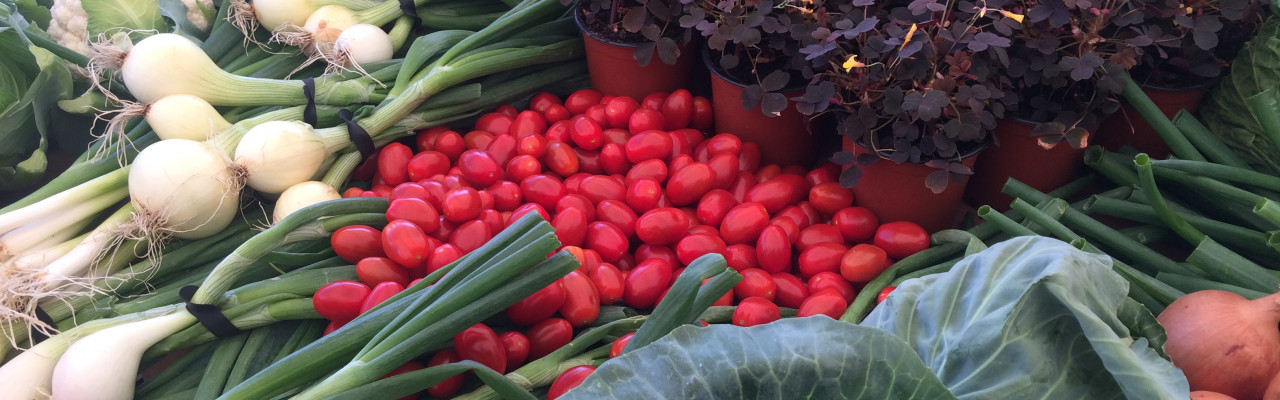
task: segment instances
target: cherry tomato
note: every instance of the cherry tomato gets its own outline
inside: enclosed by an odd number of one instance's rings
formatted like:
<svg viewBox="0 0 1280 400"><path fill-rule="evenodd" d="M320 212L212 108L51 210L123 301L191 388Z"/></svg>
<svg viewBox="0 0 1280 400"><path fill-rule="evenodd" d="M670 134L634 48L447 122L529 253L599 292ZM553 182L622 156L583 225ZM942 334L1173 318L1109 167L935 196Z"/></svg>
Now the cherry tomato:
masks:
<svg viewBox="0 0 1280 400"><path fill-rule="evenodd" d="M693 97L689 91L684 89L679 89L669 95L662 104L661 111L664 118L664 129L669 131L688 127L692 121L694 116L694 101Z"/></svg>
<svg viewBox="0 0 1280 400"><path fill-rule="evenodd" d="M510 133L517 138L521 138L532 135L543 135L548 127L548 123L545 117L540 111L532 110L527 110L519 113L514 119L510 128Z"/></svg>
<svg viewBox="0 0 1280 400"><path fill-rule="evenodd" d="M600 201L596 207L596 216L599 221L610 223L619 229L625 237L630 237L634 235L636 222L638 218L634 211L621 201L609 199Z"/></svg>
<svg viewBox="0 0 1280 400"><path fill-rule="evenodd" d="M567 176L572 175L578 172L580 167L578 156L571 146L565 143L556 141L550 141L547 146L547 150L543 157L543 161L546 167L552 171L562 176Z"/></svg>
<svg viewBox="0 0 1280 400"><path fill-rule="evenodd" d="M471 150L482 150L487 148L491 143L496 134L481 130L474 130L463 136L463 139L466 149Z"/></svg>
<svg viewBox="0 0 1280 400"><path fill-rule="evenodd" d="M529 155L518 155L509 160L506 166L505 173L507 178L517 182L521 181L530 176L536 175L542 172L542 164L536 157Z"/></svg>
<svg viewBox="0 0 1280 400"><path fill-rule="evenodd" d="M443 133L449 131L449 128L445 126L438 126L419 131L419 133L415 135L415 144L419 152L431 150L436 139Z"/></svg>
<svg viewBox="0 0 1280 400"><path fill-rule="evenodd" d="M456 393L463 385L464 375L460 373L444 380L433 386L427 388L428 394L434 397L449 397ZM432 356L428 362L426 367L432 367L440 365L455 363L463 360L454 349L450 348L441 351Z"/></svg>
<svg viewBox="0 0 1280 400"><path fill-rule="evenodd" d="M533 203L527 203L522 205L512 212L512 213L507 219L508 225L513 222L518 220L526 214L531 213L538 213L543 220L550 221L551 217L541 205Z"/></svg>
<svg viewBox="0 0 1280 400"><path fill-rule="evenodd" d="M664 194L659 182L651 178L644 178L633 181L629 183L625 197L626 203L630 208L639 213L645 213L658 207L661 199Z"/></svg>
<svg viewBox="0 0 1280 400"><path fill-rule="evenodd" d="M485 190L494 198L494 209L503 212L512 211L521 204L522 196L519 186L513 182L504 180L497 182Z"/></svg>
<svg viewBox="0 0 1280 400"><path fill-rule="evenodd" d="M820 224L824 222L824 218L810 202L806 201L800 201L795 205L808 217L810 225Z"/></svg>
<svg viewBox="0 0 1280 400"><path fill-rule="evenodd" d="M386 255L383 249L382 234L378 229L365 225L351 225L337 229L330 237L331 246L339 257L350 263L355 263L367 257L377 257Z"/></svg>
<svg viewBox="0 0 1280 400"><path fill-rule="evenodd" d="M668 170L673 173L688 166L698 162L688 155L681 154L674 157L672 157Z"/></svg>
<svg viewBox="0 0 1280 400"><path fill-rule="evenodd" d="M674 266L665 260L658 258L649 258L638 265L625 277L623 300L628 307L637 308L647 308L654 305L663 291L667 289L674 271Z"/></svg>
<svg viewBox="0 0 1280 400"><path fill-rule="evenodd" d="M771 301L775 298L777 289L776 284L771 274L764 270L756 268L752 268L739 271L743 278L734 288L735 296L742 300L751 297L760 297Z"/></svg>
<svg viewBox="0 0 1280 400"><path fill-rule="evenodd" d="M769 180L781 174L781 167L775 164L771 164L760 168L760 169L755 172L758 182L764 182Z"/></svg>
<svg viewBox="0 0 1280 400"><path fill-rule="evenodd" d="M569 95L565 100L564 105L571 114L580 114L585 112L591 106L598 104L601 100L602 94L597 91L589 89L583 89Z"/></svg>
<svg viewBox="0 0 1280 400"><path fill-rule="evenodd" d="M452 244L465 254L477 249L492 238L493 233L486 222L478 219L466 222L458 226L451 236L450 241Z"/></svg>
<svg viewBox="0 0 1280 400"><path fill-rule="evenodd" d="M881 291L877 296L876 301L877 304L882 303L896 288L896 286L888 286Z"/></svg>
<svg viewBox="0 0 1280 400"><path fill-rule="evenodd" d="M505 311L506 315L512 322L522 325L530 325L544 320L552 316L564 303L567 296L563 283L558 280L508 307Z"/></svg>
<svg viewBox="0 0 1280 400"><path fill-rule="evenodd" d="M597 221L588 225L585 242L587 248L597 251L605 262L613 263L618 261L627 250L629 246L629 241L623 231L614 225L607 222Z"/></svg>
<svg viewBox="0 0 1280 400"><path fill-rule="evenodd" d="M414 181L420 181L431 177L435 175L447 173L451 166L448 155L435 151L424 151L412 157L406 165L407 179Z"/></svg>
<svg viewBox="0 0 1280 400"><path fill-rule="evenodd" d="M511 159L517 155L518 139L510 135L501 135L494 138L485 150L491 157L495 161L496 165L500 167L507 164ZM501 170L496 174L501 176Z"/></svg>
<svg viewBox="0 0 1280 400"><path fill-rule="evenodd" d="M565 187L568 194L580 194L579 191L581 183L585 178L591 176L591 174L583 173L577 173L567 177L563 179L563 183Z"/></svg>
<svg viewBox="0 0 1280 400"><path fill-rule="evenodd" d="M876 246L868 244L859 244L854 246L843 255L840 265L840 273L846 280L856 283L866 283L873 279L886 269L886 251Z"/></svg>
<svg viewBox="0 0 1280 400"><path fill-rule="evenodd" d="M543 114L549 124L553 124L557 122L566 121L572 116L565 107L561 105L553 105L546 110Z"/></svg>
<svg viewBox="0 0 1280 400"><path fill-rule="evenodd" d="M445 243L435 248L428 257L428 262L426 270L427 274L433 273L436 271L461 257L463 254L457 247L451 244Z"/></svg>
<svg viewBox="0 0 1280 400"><path fill-rule="evenodd" d="M514 120L513 116L501 113L494 112L483 115L476 120L475 129L478 131L483 131L495 135L509 134L511 125Z"/></svg>
<svg viewBox="0 0 1280 400"><path fill-rule="evenodd" d="M820 272L809 279L808 285L811 293L816 293L828 288L837 290L847 303L851 303L856 295L856 291L850 282L846 280L838 274L830 272Z"/></svg>
<svg viewBox="0 0 1280 400"><path fill-rule="evenodd" d="M809 290L805 283L797 277L789 273L784 272L772 274L772 278L776 287L776 292L774 302L782 307L793 308L798 308L810 294Z"/></svg>
<svg viewBox="0 0 1280 400"><path fill-rule="evenodd" d="M726 213L720 226L721 235L727 244L754 243L758 238L760 234L769 224L768 212L763 204L752 202L744 202L731 209Z"/></svg>
<svg viewBox="0 0 1280 400"><path fill-rule="evenodd" d="M466 145L461 135L456 132L449 131L441 134L434 143L433 150L446 155L450 161L456 161L459 155L466 150Z"/></svg>
<svg viewBox="0 0 1280 400"><path fill-rule="evenodd" d="M770 225L781 227L785 233L789 244L793 244L798 239L800 230L797 224L792 219L783 217L778 217L770 220Z"/></svg>
<svg viewBox="0 0 1280 400"><path fill-rule="evenodd" d="M783 180L774 179L757 185L750 190L746 196L746 201L759 203L765 206L766 210L771 214L777 213L781 211L790 204L795 188L790 183Z"/></svg>
<svg viewBox="0 0 1280 400"><path fill-rule="evenodd" d="M660 91L651 93L644 97L640 102L641 108L660 111L662 106L669 93Z"/></svg>
<svg viewBox="0 0 1280 400"><path fill-rule="evenodd" d="M501 213L493 209L484 209L481 213L477 220L481 221L488 227L491 234L495 234L505 228L505 221L502 216Z"/></svg>
<svg viewBox="0 0 1280 400"><path fill-rule="evenodd" d="M696 211L697 219L700 223L708 225L719 226L730 209L731 209L739 204L728 191L721 189L714 189L703 195L697 206Z"/></svg>
<svg viewBox="0 0 1280 400"><path fill-rule="evenodd" d="M547 400L553 400L559 398L572 389L582 384L588 376L596 370L596 367L592 365L581 365L568 369L557 377L550 387L547 394Z"/></svg>
<svg viewBox="0 0 1280 400"><path fill-rule="evenodd" d="M725 256L727 265L739 272L746 269L754 268L758 268L758 264L756 258L756 251L752 246L745 244L735 244L726 246Z"/></svg>
<svg viewBox="0 0 1280 400"><path fill-rule="evenodd" d="M645 243L638 246L635 252L636 261L642 262L650 258L656 258L664 260L673 265L679 263L679 259L676 251L669 247L660 245L654 245Z"/></svg>
<svg viewBox="0 0 1280 400"><path fill-rule="evenodd" d="M403 266L388 258L382 257L368 257L358 262L356 266L357 275L361 281L368 285L377 285L384 282L393 282L397 283L402 287L408 284L410 278L408 270Z"/></svg>
<svg viewBox="0 0 1280 400"><path fill-rule="evenodd" d="M735 135L728 133L721 133L710 138L707 142L707 149L709 157L718 154L741 154L742 142L740 138Z"/></svg>
<svg viewBox="0 0 1280 400"><path fill-rule="evenodd" d="M590 221L585 211L575 207L558 212L551 222L552 226L555 230L556 237L563 245L572 246L581 246L584 242L586 238L587 225Z"/></svg>
<svg viewBox="0 0 1280 400"><path fill-rule="evenodd" d="M806 317L816 315L825 315L833 319L839 319L844 313L848 306L848 304L843 296L835 289L827 288L806 298L798 308L797 317Z"/></svg>
<svg viewBox="0 0 1280 400"><path fill-rule="evenodd" d="M631 167L631 163L626 157L624 145L615 143L606 143L601 149L599 156L600 166L605 174L624 174L628 172Z"/></svg>
<svg viewBox="0 0 1280 400"><path fill-rule="evenodd" d="M809 201L821 214L829 216L844 208L851 207L854 202L854 196L852 191L843 187L837 182L823 182L813 186L809 191Z"/></svg>
<svg viewBox="0 0 1280 400"><path fill-rule="evenodd" d="M358 197L365 191L358 187L351 187L342 192L342 198L349 198ZM394 192L393 195L394 197Z"/></svg>
<svg viewBox="0 0 1280 400"><path fill-rule="evenodd" d="M574 328L579 328L596 320L600 311L600 299L592 281L587 275L575 270L571 272L561 279L567 294L566 298L559 310L560 314L572 324Z"/></svg>
<svg viewBox="0 0 1280 400"><path fill-rule="evenodd" d="M397 142L392 142L380 150L378 160L378 174L386 184L394 186L409 180L407 168L409 161L413 156L412 149L405 145Z"/></svg>
<svg viewBox="0 0 1280 400"><path fill-rule="evenodd" d="M574 144L583 149L590 150L595 150L600 148L603 144L603 129L593 120L584 116L571 120L570 137Z"/></svg>
<svg viewBox="0 0 1280 400"><path fill-rule="evenodd" d="M625 291L625 280L623 274L613 265L609 263L600 263L591 269L589 275L599 297L600 305L611 305L621 300Z"/></svg>
<svg viewBox="0 0 1280 400"><path fill-rule="evenodd" d="M727 246L719 236L698 234L686 236L680 240L676 247L676 253L680 262L685 265L688 265L696 259L704 255L712 253L724 255Z"/></svg>
<svg viewBox="0 0 1280 400"><path fill-rule="evenodd" d="M622 96L612 98L606 105L605 111L608 124L615 127L627 127L632 114L639 109L639 103L630 97Z"/></svg>
<svg viewBox="0 0 1280 400"><path fill-rule="evenodd" d="M411 222L418 226L424 232L435 232L438 228L439 213L429 203L419 198L402 198L391 201L386 213L388 220L403 220Z"/></svg>
<svg viewBox="0 0 1280 400"><path fill-rule="evenodd" d="M745 171L739 171L738 176L734 181L732 185L727 189L739 203L740 202L744 201L749 191L757 184L755 176L751 172Z"/></svg>
<svg viewBox="0 0 1280 400"><path fill-rule="evenodd" d="M648 130L638 131L633 129L632 132L637 132L629 138L624 147L628 160L634 163L638 163L648 160L665 160L671 156L673 143L670 135L665 132L658 130Z"/></svg>
<svg viewBox="0 0 1280 400"><path fill-rule="evenodd" d="M522 194L525 201L537 204L544 209L553 209L559 198L567 194L564 184L560 181L550 176L543 174L528 177L521 181L520 185L522 190Z"/></svg>
<svg viewBox="0 0 1280 400"><path fill-rule="evenodd" d="M573 334L573 327L567 320L560 318L547 318L530 327L525 333L530 342L530 349L529 360L537 360L566 345L572 340Z"/></svg>
<svg viewBox="0 0 1280 400"><path fill-rule="evenodd" d="M693 116L691 126L696 129L703 131L709 131L713 128L714 121L712 108L712 104L709 99L700 96L694 98L693 105Z"/></svg>
<svg viewBox="0 0 1280 400"><path fill-rule="evenodd" d="M528 357L530 350L530 340L523 334L516 331L509 331L498 335L504 350L506 362L505 371L512 371L524 364Z"/></svg>
<svg viewBox="0 0 1280 400"><path fill-rule="evenodd" d="M750 297L741 301L735 309L733 317L733 324L738 326L747 327L773 322L781 318L780 308L768 299L760 297Z"/></svg>
<svg viewBox="0 0 1280 400"><path fill-rule="evenodd" d="M675 171L666 185L666 193L675 205L687 205L696 203L708 191L714 186L715 173L708 164L696 162L688 166Z"/></svg>
<svg viewBox="0 0 1280 400"><path fill-rule="evenodd" d="M398 220L389 222L382 232L382 244L386 257L407 268L418 268L426 262L428 256L433 249L430 245L426 233L416 225L408 221Z"/></svg>
<svg viewBox="0 0 1280 400"><path fill-rule="evenodd" d="M460 187L449 192L442 201L441 213L448 220L452 222L459 223L475 219L479 214L482 209L480 195L476 190L468 187Z"/></svg>
<svg viewBox="0 0 1280 400"><path fill-rule="evenodd" d="M769 225L761 231L756 244L757 261L761 269L772 273L787 272L791 266L791 260L792 246L783 228L777 225Z"/></svg>
<svg viewBox="0 0 1280 400"><path fill-rule="evenodd" d="M664 245L675 243L682 237L689 227L689 216L684 212L674 208L658 208L646 212L636 220L636 233L638 238L647 244Z"/></svg>
<svg viewBox="0 0 1280 400"><path fill-rule="evenodd" d="M585 212L588 220L591 221L595 220L595 207L592 202L582 195L578 194L574 194L570 195L567 195L559 199L556 204L555 209L557 213L569 208L577 208Z"/></svg>
<svg viewBox="0 0 1280 400"><path fill-rule="evenodd" d="M738 176L738 156L734 154L719 154L709 159L708 164L714 172L714 180L713 187L719 189L727 189L731 187Z"/></svg>
<svg viewBox="0 0 1280 400"><path fill-rule="evenodd" d="M848 249L847 247L838 242L825 242L815 244L810 246L799 255L798 262L800 274L805 278L809 278L820 272L828 272L839 273L841 270L841 261Z"/></svg>
<svg viewBox="0 0 1280 400"><path fill-rule="evenodd" d="M626 176L626 182L633 182L642 179L652 179L660 183L665 182L668 176L668 167L662 160L652 159L637 163L631 167Z"/></svg>
<svg viewBox="0 0 1280 400"><path fill-rule="evenodd" d="M385 375L381 378L386 378L398 375L423 369L426 366L416 361L409 361ZM418 398L418 394L416 393L410 395L398 398L398 400L412 400Z"/></svg>
<svg viewBox="0 0 1280 400"><path fill-rule="evenodd" d="M518 110L516 110L513 106L509 105L502 105L497 107L495 111L499 113L507 115L513 118L518 114Z"/></svg>
<svg viewBox="0 0 1280 400"><path fill-rule="evenodd" d="M833 172L831 169L820 167L810 171L805 175L805 179L811 186L811 191L813 186L816 186L822 183L831 182L838 182L839 173L838 169Z"/></svg>
<svg viewBox="0 0 1280 400"><path fill-rule="evenodd" d="M928 248L930 243L930 238L926 231L917 224L907 221L896 221L881 225L877 228L874 239L875 245L883 249L890 258L901 259Z"/></svg>
<svg viewBox="0 0 1280 400"><path fill-rule="evenodd" d="M630 332L615 340L611 345L609 355L610 358L615 358L621 356L627 345L634 336L635 334L634 332Z"/></svg>
<svg viewBox="0 0 1280 400"><path fill-rule="evenodd" d="M836 226L844 238L846 242L853 243L863 242L871 239L874 235L879 223L875 214L868 209L861 207L847 207L836 212L832 217L832 224Z"/></svg>
<svg viewBox="0 0 1280 400"><path fill-rule="evenodd" d="M540 92L532 97L529 106L530 109L538 112L545 112L550 107L554 105L561 105L562 103L560 99L554 94L547 92Z"/></svg>
<svg viewBox="0 0 1280 400"><path fill-rule="evenodd" d="M581 194L586 197L594 203L598 203L605 200L615 200L620 201L625 200L626 189L623 184L607 176L601 175L592 175L583 179L578 189Z"/></svg>
<svg viewBox="0 0 1280 400"><path fill-rule="evenodd" d="M797 250L802 253L807 250L812 246L819 243L834 242L843 242L843 237L837 228L832 225L818 224L802 229L799 236L794 244Z"/></svg>
<svg viewBox="0 0 1280 400"><path fill-rule="evenodd" d="M533 135L520 138L517 142L517 154L522 155L527 155L539 158L543 156L546 151L547 141L542 135Z"/></svg>
<svg viewBox="0 0 1280 400"><path fill-rule="evenodd" d="M506 352L502 341L494 330L482 323L478 323L453 336L453 342L454 348L462 359L475 361L500 373L505 373L507 365Z"/></svg>
<svg viewBox="0 0 1280 400"><path fill-rule="evenodd" d="M449 190L442 182L431 180L421 180L418 184L424 188L428 194L425 198L430 204L438 210L442 204Z"/></svg>
<svg viewBox="0 0 1280 400"><path fill-rule="evenodd" d="M345 281L336 281L323 286L315 292L312 299L314 308L323 317L329 320L343 324L356 318L361 313L361 307L371 291L367 285L359 282L343 280Z"/></svg>

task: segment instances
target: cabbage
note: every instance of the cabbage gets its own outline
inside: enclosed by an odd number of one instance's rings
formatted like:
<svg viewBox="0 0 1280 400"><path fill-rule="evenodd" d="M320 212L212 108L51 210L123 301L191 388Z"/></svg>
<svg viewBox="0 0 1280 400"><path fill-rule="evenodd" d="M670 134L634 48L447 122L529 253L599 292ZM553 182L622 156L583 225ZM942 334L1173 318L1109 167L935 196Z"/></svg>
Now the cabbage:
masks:
<svg viewBox="0 0 1280 400"><path fill-rule="evenodd" d="M1280 13L1273 13L1260 28L1257 36L1245 45L1231 66L1230 71L1205 99L1200 108L1201 117L1207 126L1243 159L1262 172L1280 176L1280 148L1266 137L1262 128L1251 113L1245 99L1268 89L1280 89L1280 39ZM1280 2L1272 2L1273 10L1280 10Z"/></svg>

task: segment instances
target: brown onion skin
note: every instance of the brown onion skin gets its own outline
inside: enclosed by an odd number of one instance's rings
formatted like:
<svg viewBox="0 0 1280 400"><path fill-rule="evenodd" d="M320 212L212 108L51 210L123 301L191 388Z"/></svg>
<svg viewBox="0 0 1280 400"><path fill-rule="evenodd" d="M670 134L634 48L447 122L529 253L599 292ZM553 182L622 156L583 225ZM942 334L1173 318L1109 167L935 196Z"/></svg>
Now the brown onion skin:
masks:
<svg viewBox="0 0 1280 400"><path fill-rule="evenodd" d="M1280 293L1251 301L1231 292L1207 290L1188 294L1170 304L1156 319L1166 330L1168 337L1164 348L1175 365L1184 371L1192 391L1207 391L1219 393L1238 400L1261 400L1268 386L1280 370L1280 300Z"/></svg>
<svg viewBox="0 0 1280 400"><path fill-rule="evenodd" d="M1271 381L1264 395L1263 400L1280 400L1280 374L1277 374Z"/></svg>
<svg viewBox="0 0 1280 400"><path fill-rule="evenodd" d="M1207 391L1195 391L1190 394L1192 400L1238 400L1234 398L1220 393Z"/></svg>

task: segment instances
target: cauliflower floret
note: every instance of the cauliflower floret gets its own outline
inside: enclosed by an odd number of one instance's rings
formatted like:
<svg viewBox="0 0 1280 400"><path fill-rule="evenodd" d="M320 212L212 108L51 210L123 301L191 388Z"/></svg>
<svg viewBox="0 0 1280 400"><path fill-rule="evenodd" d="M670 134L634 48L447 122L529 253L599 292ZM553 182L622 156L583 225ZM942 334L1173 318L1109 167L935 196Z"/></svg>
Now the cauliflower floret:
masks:
<svg viewBox="0 0 1280 400"><path fill-rule="evenodd" d="M199 1L201 5L203 5L204 9L213 9L213 4L212 0L181 0L187 6L187 18L199 29L206 32L209 28L209 22L205 17L200 7L198 7L196 1Z"/></svg>
<svg viewBox="0 0 1280 400"><path fill-rule="evenodd" d="M50 10L52 17L49 27L48 33L55 42L76 52L88 56L90 55L90 47L88 39L88 16L81 4L81 0L55 0Z"/></svg>

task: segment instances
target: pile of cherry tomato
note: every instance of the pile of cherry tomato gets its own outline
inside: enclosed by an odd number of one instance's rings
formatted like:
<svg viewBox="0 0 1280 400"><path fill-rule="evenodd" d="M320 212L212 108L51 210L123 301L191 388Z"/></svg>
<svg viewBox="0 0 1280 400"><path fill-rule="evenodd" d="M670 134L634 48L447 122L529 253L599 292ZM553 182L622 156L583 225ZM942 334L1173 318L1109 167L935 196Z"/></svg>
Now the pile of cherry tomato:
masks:
<svg viewBox="0 0 1280 400"><path fill-rule="evenodd" d="M854 194L837 182L841 167L829 162L811 169L800 166L760 165L760 148L727 132L707 137L712 121L709 101L683 90L653 94L640 101L581 90L562 100L548 93L538 94L524 112L505 106L478 119L473 131L462 133L441 126L418 133L412 146L396 142L387 146L355 172L355 180L373 180L372 189L349 188L343 196L377 196L391 199L387 225L381 230L366 226L346 227L334 233L331 242L337 254L355 265L361 282L341 281L322 288L314 297L317 310L336 328L430 273L478 247L520 215L535 211L551 222L561 243L582 262L582 268L505 310L507 318L518 327L500 334L480 323L454 337L454 348L436 353L426 366L470 359L505 373L569 343L575 330L596 320L601 305L619 304L638 309L653 309L689 262L704 254L719 253L744 279L715 305L737 305L732 323L746 327L780 319L780 307L796 308L800 317L821 314L839 318L861 287L899 259L929 247L928 234L909 221L880 224L873 212L855 205ZM461 374L428 390L432 396L449 396L463 384ZM578 369L568 383L552 385L552 398L574 386L590 372ZM396 373L423 367L408 364Z"/></svg>

